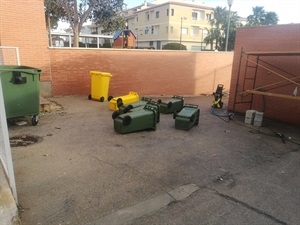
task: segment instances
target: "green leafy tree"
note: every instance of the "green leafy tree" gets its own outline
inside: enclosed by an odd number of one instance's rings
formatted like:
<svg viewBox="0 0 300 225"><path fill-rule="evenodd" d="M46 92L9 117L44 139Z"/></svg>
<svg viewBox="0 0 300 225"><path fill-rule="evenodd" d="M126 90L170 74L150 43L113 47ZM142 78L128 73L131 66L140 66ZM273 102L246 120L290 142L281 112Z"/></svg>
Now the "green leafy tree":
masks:
<svg viewBox="0 0 300 225"><path fill-rule="evenodd" d="M105 5L105 7L99 8L93 11L93 22L102 27L103 27L104 32L112 32L116 30L124 29L125 27L125 22L124 18L120 15L121 8L123 4L123 2L120 6L120 1L113 1L112 4Z"/></svg>
<svg viewBox="0 0 300 225"><path fill-rule="evenodd" d="M265 20L264 25L273 25L278 24L279 19L277 14L274 12L267 12L265 16Z"/></svg>
<svg viewBox="0 0 300 225"><path fill-rule="evenodd" d="M264 9L264 7L258 6L252 8L253 14L248 16L247 19L247 26L253 26L270 25L277 24L279 20L277 14L274 12L266 12Z"/></svg>
<svg viewBox="0 0 300 225"><path fill-rule="evenodd" d="M99 21L103 19L103 20L107 20L107 18L111 18L116 15L117 12L121 11L123 4L123 0L53 0L64 10L65 14L64 18L67 23L68 21L73 32L74 37L73 44L74 48L79 46L79 35L84 23L89 19L94 19ZM48 5L45 5L47 9Z"/></svg>
<svg viewBox="0 0 300 225"><path fill-rule="evenodd" d="M49 36L49 43L50 47L52 45L51 40L51 29L53 29L57 28L59 20L64 18L66 15L65 11L61 5L60 5L58 0L44 0L44 5L46 24L46 28L48 32Z"/></svg>

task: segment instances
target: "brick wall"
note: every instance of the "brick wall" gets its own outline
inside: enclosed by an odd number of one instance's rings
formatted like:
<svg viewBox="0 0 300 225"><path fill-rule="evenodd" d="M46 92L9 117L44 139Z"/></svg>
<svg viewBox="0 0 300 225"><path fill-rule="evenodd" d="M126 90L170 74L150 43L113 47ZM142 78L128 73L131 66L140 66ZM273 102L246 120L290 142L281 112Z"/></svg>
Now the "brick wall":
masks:
<svg viewBox="0 0 300 225"><path fill-rule="evenodd" d="M21 64L38 68L43 68L44 72L40 79L44 80L50 80L49 67L50 69L47 35L45 23L44 8L44 1L40 0L0 0L0 46L11 46L19 48L20 58Z"/></svg>
<svg viewBox="0 0 300 225"><path fill-rule="evenodd" d="M219 83L224 84L225 90L229 91L233 53L211 52L192 52L172 51L108 49L109 50L97 49L68 49L52 48L50 52L52 87L52 92L54 96L69 95L86 95L90 94L90 70L112 73L112 77L110 84L109 95L117 96L126 94L130 91L135 91L142 95L188 95L211 94Z"/></svg>
<svg viewBox="0 0 300 225"><path fill-rule="evenodd" d="M236 99L236 93L242 92L245 73L248 78L253 76L255 73L255 68L248 68L247 72L245 72L246 60L240 60L241 56L241 51L247 52L256 51L296 51L300 52L300 24L292 24L288 25L267 26L257 27L247 27L238 29L236 35L235 50L233 62L231 86L230 88L229 109L241 112L245 112L245 110L250 109L250 104L238 104L234 105L234 102L238 102L241 100L239 95ZM252 108L260 111L264 111L266 117L273 119L292 123L300 125L300 101L259 95L254 95L252 103ZM285 76L291 79L300 75L300 55L296 56L269 56L259 57L267 63L259 63L262 65L273 70L274 72ZM283 81L283 79L263 68L258 68L255 87L259 87L277 82ZM291 96L297 85L289 82L285 82L277 85L271 89L269 88L261 89L269 92L290 95ZM246 85L245 89L252 89L252 85ZM256 61L256 57L251 56L249 59ZM300 84L300 79L293 80ZM300 88L298 84L298 97L300 92ZM250 62L249 66L254 66L256 65ZM272 67L268 63L277 67L277 68ZM240 81L237 85L238 76ZM250 84L249 79L246 83Z"/></svg>

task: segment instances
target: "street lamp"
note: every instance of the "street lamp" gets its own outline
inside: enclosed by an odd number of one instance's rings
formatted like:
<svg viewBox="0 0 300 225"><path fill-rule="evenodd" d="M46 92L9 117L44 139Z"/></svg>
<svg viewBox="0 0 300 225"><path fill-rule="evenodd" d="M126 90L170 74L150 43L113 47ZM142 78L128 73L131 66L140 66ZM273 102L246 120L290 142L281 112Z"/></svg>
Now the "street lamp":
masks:
<svg viewBox="0 0 300 225"><path fill-rule="evenodd" d="M231 7L233 3L233 0L227 0L227 2L229 6L228 20L227 33L226 38L226 42L225 51L227 51L228 47L229 30L230 25L230 21Z"/></svg>
<svg viewBox="0 0 300 225"><path fill-rule="evenodd" d="M184 20L188 19L185 17L181 17L181 21L180 34L180 49L181 51L181 47L182 35L182 26L183 20Z"/></svg>

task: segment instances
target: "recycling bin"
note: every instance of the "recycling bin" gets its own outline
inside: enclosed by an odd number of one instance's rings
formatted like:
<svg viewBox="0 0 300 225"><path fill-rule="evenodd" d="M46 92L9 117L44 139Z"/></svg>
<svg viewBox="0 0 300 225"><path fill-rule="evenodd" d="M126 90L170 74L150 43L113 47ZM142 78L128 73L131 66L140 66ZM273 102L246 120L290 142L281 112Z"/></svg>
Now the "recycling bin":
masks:
<svg viewBox="0 0 300 225"><path fill-rule="evenodd" d="M139 96L137 92L134 92L130 91L128 95L121 96L110 99L109 104L109 109L115 111L119 109L119 107L123 105L132 103L140 101L139 100Z"/></svg>
<svg viewBox="0 0 300 225"><path fill-rule="evenodd" d="M88 97L89 100L94 100L102 102L108 100L108 96L109 86L110 80L112 76L110 73L106 72L90 71L91 81L91 93Z"/></svg>
<svg viewBox="0 0 300 225"><path fill-rule="evenodd" d="M178 112L183 108L184 102L184 98L180 96L176 96L176 95L166 101L158 100L158 102L160 106L160 112L164 114L175 113L173 112Z"/></svg>
<svg viewBox="0 0 300 225"><path fill-rule="evenodd" d="M193 126L197 126L199 124L200 110L197 105L187 104L186 104L179 113L175 112L173 113L173 117L175 120L175 128L177 129L189 131Z"/></svg>
<svg viewBox="0 0 300 225"><path fill-rule="evenodd" d="M6 66L0 65L0 76L2 83L2 85L6 115L7 119L9 119L28 116L32 116L32 125L38 125L40 106L39 108L40 94L40 75L42 70L36 68L25 66Z"/></svg>
<svg viewBox="0 0 300 225"><path fill-rule="evenodd" d="M150 130L156 130L157 126L157 122L159 117L159 109L158 105L156 105L146 104L142 110L131 112L124 114L119 115L119 116L114 119L114 129L116 133L123 134L130 133L139 131Z"/></svg>

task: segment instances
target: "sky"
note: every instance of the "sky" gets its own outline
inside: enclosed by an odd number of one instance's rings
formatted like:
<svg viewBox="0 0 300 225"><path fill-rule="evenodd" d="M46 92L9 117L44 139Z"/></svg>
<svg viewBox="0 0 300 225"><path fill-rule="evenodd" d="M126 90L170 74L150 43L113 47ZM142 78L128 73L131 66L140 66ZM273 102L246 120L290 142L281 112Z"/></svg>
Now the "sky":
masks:
<svg viewBox="0 0 300 225"><path fill-rule="evenodd" d="M232 11L236 11L240 17L246 17L252 14L252 8L258 6L263 6L265 11L269 12L272 11L278 15L279 19L278 25L279 24L300 23L300 0L234 0L231 9ZM207 5L214 7L219 6L228 8L227 0L194 0L194 2L203 3L203 2ZM124 0L124 3L128 5L128 8L130 8L143 4L145 0ZM188 1L192 2L192 0L183 0L188 2ZM149 0L146 2L150 2L153 0Z"/></svg>

